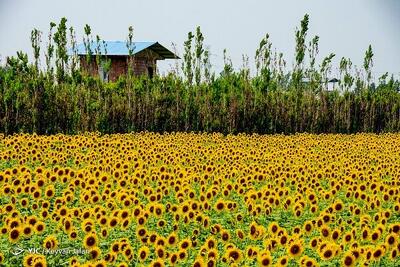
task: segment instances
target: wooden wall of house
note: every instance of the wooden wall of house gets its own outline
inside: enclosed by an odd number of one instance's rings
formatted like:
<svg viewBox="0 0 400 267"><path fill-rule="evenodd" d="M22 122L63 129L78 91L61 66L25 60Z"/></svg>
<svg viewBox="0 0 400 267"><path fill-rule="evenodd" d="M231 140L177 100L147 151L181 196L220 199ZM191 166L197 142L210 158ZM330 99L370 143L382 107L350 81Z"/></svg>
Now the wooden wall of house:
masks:
<svg viewBox="0 0 400 267"><path fill-rule="evenodd" d="M150 49L147 49L140 52L135 55L135 75L142 75L144 74L149 76L148 69L150 66L153 70L153 74L155 74L157 69L156 62L157 60L161 60L162 58L155 52Z"/></svg>
<svg viewBox="0 0 400 267"><path fill-rule="evenodd" d="M152 67L155 72L155 70L156 65L155 60L148 59L144 58L136 58L135 56L134 63L134 71L135 75L139 76L142 75L148 75L148 67Z"/></svg>
<svg viewBox="0 0 400 267"><path fill-rule="evenodd" d="M117 80L120 75L127 74L127 58L123 56L119 56L117 57L110 57L111 59L111 68L109 74L109 79L110 81L114 81Z"/></svg>
<svg viewBox="0 0 400 267"><path fill-rule="evenodd" d="M117 80L120 75L127 74L128 70L128 64L126 56L110 56L107 58L111 59L111 68L108 75L109 80L113 81ZM156 58L147 56L143 54L134 57L134 74L137 76L145 75L149 75L148 70L149 66L153 68L153 73L157 72L156 71ZM87 64L85 56L81 56L80 61L81 67L92 76L99 76L99 72L95 57L93 59L90 64Z"/></svg>
<svg viewBox="0 0 400 267"><path fill-rule="evenodd" d="M89 74L93 76L99 75L98 74L98 70L96 61L94 59L88 64L85 56L81 56L80 59L80 65L83 70Z"/></svg>

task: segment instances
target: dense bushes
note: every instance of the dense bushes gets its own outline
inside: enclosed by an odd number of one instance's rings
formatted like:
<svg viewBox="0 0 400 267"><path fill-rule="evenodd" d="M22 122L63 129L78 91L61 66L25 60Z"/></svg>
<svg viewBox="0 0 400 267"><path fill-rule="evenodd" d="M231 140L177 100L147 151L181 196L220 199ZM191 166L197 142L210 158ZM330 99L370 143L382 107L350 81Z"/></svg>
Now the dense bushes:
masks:
<svg viewBox="0 0 400 267"><path fill-rule="evenodd" d="M343 133L364 132L400 131L400 96L397 82L391 81L380 85L374 89L366 89L358 92L352 91L345 92L324 90L314 93L307 88L293 89L280 88L263 92L251 80L243 78L240 74L235 73L228 77L220 77L211 83L197 86L190 86L179 77L172 75L151 80L144 78L134 78L128 83L126 79L121 79L115 83L103 83L91 77L84 77L80 83L70 82L54 83L42 74L38 74L29 70L16 73L13 67L1 70L0 115L0 131L8 134L17 132L58 133L75 133L80 131L123 132L147 130L152 131L202 131L274 133L313 132L339 132Z"/></svg>
<svg viewBox="0 0 400 267"><path fill-rule="evenodd" d="M88 76L76 67L76 56L69 56L65 54L66 20L62 20L54 36L50 31L46 57L47 69L38 69L38 62L40 31L32 31L32 41L35 53L35 63L29 63L26 54L18 52L16 57L8 58L6 66L0 68L0 131L9 134L17 132L56 133L74 133L86 131L98 131L106 133L138 131L216 131L226 133L251 132L264 133L325 132L340 133L400 131L400 104L399 81L384 74L375 85L371 80L372 48L368 47L363 69L354 72L351 61L343 58L340 64L340 81L334 90L326 90L331 61L334 55L328 55L317 68L315 59L318 49L318 37L314 37L306 47L305 42L308 26L307 15L296 33L296 61L295 70L286 72L282 54L273 53L268 35L261 42L256 54L257 75L251 77L246 63L238 72L234 70L228 56L224 55L225 67L220 76L212 73L207 52L203 47L203 37L198 27L195 37L192 33L185 45L183 77L175 71L164 77L156 77L151 80L145 77L122 77L116 82L103 83L97 78ZM70 43L74 46L75 40L71 38ZM51 23L51 30L57 25ZM72 27L70 37L74 36ZM52 59L55 50L56 59ZM306 54L310 58L305 61ZM55 71L51 62L55 63Z"/></svg>

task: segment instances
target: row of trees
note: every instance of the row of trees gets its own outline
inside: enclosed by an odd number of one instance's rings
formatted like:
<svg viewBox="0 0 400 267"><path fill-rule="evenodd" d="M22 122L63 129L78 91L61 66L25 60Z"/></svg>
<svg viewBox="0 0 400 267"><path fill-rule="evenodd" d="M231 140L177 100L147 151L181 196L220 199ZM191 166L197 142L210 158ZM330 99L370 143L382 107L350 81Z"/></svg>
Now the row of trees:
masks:
<svg viewBox="0 0 400 267"><path fill-rule="evenodd" d="M64 17L59 24L51 23L44 54L45 64L40 67L42 33L36 29L32 31L33 62L29 62L27 54L19 51L16 56L8 58L5 66L0 68L0 131L9 134L17 132L34 132L42 134L99 131L106 133L137 131L216 131L226 133L253 132L262 133L328 132L337 133L400 131L400 83L387 73L375 81L372 76L373 52L370 45L366 52L363 66L358 70L347 57L340 60L338 86L333 90L326 90L334 54L327 55L318 65L319 37L315 36L309 40L307 35L309 19L306 14L295 34L296 41L295 60L292 70L287 70L287 64L282 54L274 50L268 33L261 41L255 55L256 73L254 77L250 75L247 58L243 57L243 66L237 71L224 50L224 69L218 76L213 72L210 61L210 51L204 47L204 37L199 26L194 33L190 32L184 46L184 54L181 70L175 69L164 77L134 77L132 71L115 82L103 82L97 77L90 76L80 68L76 50L75 30L66 26L67 21ZM95 60L105 68L111 66L107 57L100 57L101 45L105 45L98 35L93 39L90 27L86 24L84 42L88 54L87 63L94 58L90 55L97 54ZM127 41L128 50L133 51L133 28L130 26ZM96 52L90 49L92 43L96 43ZM131 64L134 59L133 52L128 59Z"/></svg>

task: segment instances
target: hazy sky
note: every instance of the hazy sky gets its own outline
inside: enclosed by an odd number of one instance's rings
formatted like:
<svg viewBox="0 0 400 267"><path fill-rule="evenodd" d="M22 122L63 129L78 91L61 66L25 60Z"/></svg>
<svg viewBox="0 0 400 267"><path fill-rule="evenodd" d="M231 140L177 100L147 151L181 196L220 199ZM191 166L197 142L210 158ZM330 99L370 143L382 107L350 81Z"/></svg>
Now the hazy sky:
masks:
<svg viewBox="0 0 400 267"><path fill-rule="evenodd" d="M252 64L256 48L266 32L270 34L273 45L279 52L283 52L287 61L291 64L294 57L294 31L305 13L310 14L310 24L309 39L314 35L320 35L320 59L331 52L335 53L337 61L343 56L350 57L356 65L361 66L366 48L371 44L375 54L374 74L378 76L387 71L400 77L400 0L337 0L333 1L311 0L248 0L244 1L230 0L204 0L200 1L186 0L133 0L129 1L115 0L110 1L98 0L0 0L0 54L3 61L6 56L13 55L18 49L31 53L30 40L30 32L34 27L44 32L44 41L48 31L50 21L58 22L61 17L67 17L69 26L76 28L79 43L82 39L83 28L86 23L90 25L94 34L99 34L103 40L126 40L128 25L134 25L136 41L157 41L171 49L171 42L177 44L178 54L182 55L184 42L189 31L193 31L199 24L205 37L205 43L211 50L214 69L219 71L223 64L222 52L225 47L236 68L242 64L242 54L248 55ZM165 61L160 66L161 71L166 71L173 62Z"/></svg>

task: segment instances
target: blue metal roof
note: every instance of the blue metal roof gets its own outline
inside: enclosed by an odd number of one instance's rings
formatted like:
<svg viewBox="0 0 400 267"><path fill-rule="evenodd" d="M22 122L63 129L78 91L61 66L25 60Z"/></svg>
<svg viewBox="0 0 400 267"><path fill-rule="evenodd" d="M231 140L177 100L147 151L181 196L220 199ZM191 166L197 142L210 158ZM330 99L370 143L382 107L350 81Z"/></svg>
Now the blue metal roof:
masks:
<svg viewBox="0 0 400 267"><path fill-rule="evenodd" d="M133 54L136 54L148 48L152 49L159 54L164 58L180 58L166 48L161 45L157 42L133 42ZM127 47L127 43L124 41L104 41L107 48L107 55L114 56L126 56L130 54ZM77 45L77 55L87 55L84 43ZM92 41L90 45L90 48L92 55L96 55L97 42ZM99 46L99 50L102 55L105 55L105 48L102 41L100 41ZM72 54L72 51L70 49L69 54Z"/></svg>

